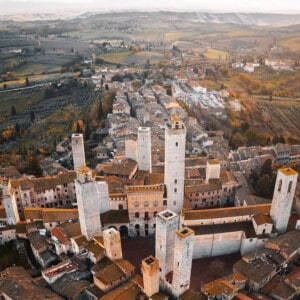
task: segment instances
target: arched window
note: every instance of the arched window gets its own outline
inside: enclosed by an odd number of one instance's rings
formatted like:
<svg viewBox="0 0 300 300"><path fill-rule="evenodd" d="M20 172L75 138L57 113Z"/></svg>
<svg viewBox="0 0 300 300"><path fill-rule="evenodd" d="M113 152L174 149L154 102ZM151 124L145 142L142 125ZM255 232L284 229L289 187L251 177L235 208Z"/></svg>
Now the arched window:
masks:
<svg viewBox="0 0 300 300"><path fill-rule="evenodd" d="M123 205L121 204L118 205L119 210L123 210Z"/></svg>
<svg viewBox="0 0 300 300"><path fill-rule="evenodd" d="M144 201L144 205L145 207L149 206L149 202L148 201Z"/></svg>
<svg viewBox="0 0 300 300"><path fill-rule="evenodd" d="M278 190L280 193L282 186L282 181L280 178L278 186Z"/></svg>
<svg viewBox="0 0 300 300"><path fill-rule="evenodd" d="M288 189L288 193L290 193L292 189L292 181L290 181L289 184Z"/></svg>
<svg viewBox="0 0 300 300"><path fill-rule="evenodd" d="M139 212L136 212L135 214L135 218L139 218Z"/></svg>

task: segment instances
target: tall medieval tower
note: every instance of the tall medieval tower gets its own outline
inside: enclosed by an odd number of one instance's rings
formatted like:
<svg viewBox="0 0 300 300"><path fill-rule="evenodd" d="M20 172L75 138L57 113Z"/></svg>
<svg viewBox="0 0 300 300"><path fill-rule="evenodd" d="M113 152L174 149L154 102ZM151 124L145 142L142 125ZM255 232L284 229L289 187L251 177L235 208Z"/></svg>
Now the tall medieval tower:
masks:
<svg viewBox="0 0 300 300"><path fill-rule="evenodd" d="M100 200L97 193L97 184L92 177L92 172L87 166L82 166L77 169L77 179L75 179L75 184L76 194L78 206L79 217L81 229L82 234L89 240L96 236L102 236L102 228L100 218Z"/></svg>
<svg viewBox="0 0 300 300"><path fill-rule="evenodd" d="M186 133L186 129L181 119L176 115L171 115L170 120L170 124L166 124L165 131L165 160L164 179L166 187L167 193L167 208L179 214L183 206L184 192L185 164L185 155Z"/></svg>
<svg viewBox="0 0 300 300"><path fill-rule="evenodd" d="M75 133L77 134L72 134L72 151L74 168L75 172L79 167L84 166L85 166L85 158L84 145L83 134L81 134Z"/></svg>
<svg viewBox="0 0 300 300"><path fill-rule="evenodd" d="M278 170L276 182L273 197L270 214L276 228L279 233L285 233L287 228L293 202L297 180L298 174L297 172L290 168L283 168Z"/></svg>
<svg viewBox="0 0 300 300"><path fill-rule="evenodd" d="M123 258L122 251L120 233L114 228L111 228L104 230L103 233L104 246L106 250L106 255L112 260L118 260Z"/></svg>
<svg viewBox="0 0 300 300"><path fill-rule="evenodd" d="M178 297L182 294L189 289L192 265L193 251L194 235L194 231L187 227L185 227L176 231L175 242L174 258L173 269L172 290L172 294Z"/></svg>
<svg viewBox="0 0 300 300"><path fill-rule="evenodd" d="M160 268L160 278L163 283L166 279L166 275L173 270L173 263L175 243L175 233L178 228L179 218L177 214L169 210L164 210L156 215L156 230L155 253L155 257L159 260Z"/></svg>
<svg viewBox="0 0 300 300"><path fill-rule="evenodd" d="M159 260L152 256L150 256L142 260L142 268L141 268L143 276L144 290L145 294L150 298L153 295L159 292L159 284L160 280L159 267Z"/></svg>
<svg viewBox="0 0 300 300"><path fill-rule="evenodd" d="M152 172L152 165L151 144L151 128L149 127L139 127L138 130L138 141L137 139L138 147L138 169L140 170Z"/></svg>

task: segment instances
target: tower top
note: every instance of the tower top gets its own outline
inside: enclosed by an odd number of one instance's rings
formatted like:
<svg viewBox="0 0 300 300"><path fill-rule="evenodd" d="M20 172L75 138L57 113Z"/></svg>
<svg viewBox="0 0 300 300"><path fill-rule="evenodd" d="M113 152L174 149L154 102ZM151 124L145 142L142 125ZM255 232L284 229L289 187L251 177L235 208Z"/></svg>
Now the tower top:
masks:
<svg viewBox="0 0 300 300"><path fill-rule="evenodd" d="M161 218L162 220L167 221L177 217L177 214L173 212L170 210L165 210L157 214L157 217Z"/></svg>
<svg viewBox="0 0 300 300"><path fill-rule="evenodd" d="M176 231L177 236L181 237L182 238L188 237L189 236L195 233L194 232L192 229L191 229L187 227L184 227Z"/></svg>
<svg viewBox="0 0 300 300"><path fill-rule="evenodd" d="M289 176L296 175L297 173L296 171L291 168L283 168L279 169L279 172L283 173L284 175Z"/></svg>
<svg viewBox="0 0 300 300"><path fill-rule="evenodd" d="M158 259L150 255L151 256L149 256L142 260L142 268L149 270L151 273L151 271L154 272L159 270L159 263Z"/></svg>
<svg viewBox="0 0 300 300"><path fill-rule="evenodd" d="M92 173L91 169L90 169L86 166L81 166L76 170L77 176L77 180L78 180L82 183L90 182L93 181Z"/></svg>
<svg viewBox="0 0 300 300"><path fill-rule="evenodd" d="M172 124L167 124L168 127L172 129L178 130L181 129L185 129L184 123L183 122L181 118L176 114L172 114L170 117L170 123Z"/></svg>
<svg viewBox="0 0 300 300"><path fill-rule="evenodd" d="M72 133L72 138L83 138L83 134L81 133L74 133L73 135Z"/></svg>

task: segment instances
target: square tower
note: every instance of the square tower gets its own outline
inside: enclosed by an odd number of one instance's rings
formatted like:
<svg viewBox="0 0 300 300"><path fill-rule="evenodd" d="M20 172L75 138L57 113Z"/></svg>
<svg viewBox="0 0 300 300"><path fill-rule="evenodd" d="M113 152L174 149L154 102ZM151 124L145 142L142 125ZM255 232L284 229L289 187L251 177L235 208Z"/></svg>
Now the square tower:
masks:
<svg viewBox="0 0 300 300"><path fill-rule="evenodd" d="M106 255L112 260L118 260L123 258L122 251L120 233L114 228L111 228L104 230L103 233L104 246L106 250Z"/></svg>
<svg viewBox="0 0 300 300"><path fill-rule="evenodd" d="M194 236L194 231L187 227L182 228L176 231L175 241L174 260L172 287L172 292L177 298L182 294L189 289L192 265L193 252Z"/></svg>
<svg viewBox="0 0 300 300"><path fill-rule="evenodd" d="M138 141L137 139L138 147L138 169L140 170L152 172L152 165L151 144L151 128L149 127L139 127L138 130Z"/></svg>
<svg viewBox="0 0 300 300"><path fill-rule="evenodd" d="M76 198L77 198L78 209L81 231L84 236L89 240L96 236L102 236L102 228L100 218L100 200L97 193L97 183L93 180L91 171L87 166L82 166L77 169L77 179L75 179Z"/></svg>
<svg viewBox="0 0 300 300"><path fill-rule="evenodd" d="M210 179L219 179L220 177L220 171L221 169L219 160L215 159L210 159L207 161L206 170L206 183L208 183Z"/></svg>
<svg viewBox="0 0 300 300"><path fill-rule="evenodd" d="M159 260L160 270L160 277L163 283L166 279L166 275L173 269L173 262L175 242L175 234L178 227L179 218L177 214L169 210L164 210L156 215L156 230L155 253L155 257Z"/></svg>
<svg viewBox="0 0 300 300"><path fill-rule="evenodd" d="M286 231L290 215L297 182L298 173L290 168L283 168L278 170L276 181L270 213L270 215L274 223L275 227L279 233L285 233Z"/></svg>
<svg viewBox="0 0 300 300"><path fill-rule="evenodd" d="M84 143L83 134L81 134L75 133L77 134L72 134L72 151L74 168L75 172L79 167L84 166L86 165L85 160Z"/></svg>
<svg viewBox="0 0 300 300"><path fill-rule="evenodd" d="M185 155L186 133L186 129L182 121L176 114L170 116L170 124L166 124L165 131L165 156L164 179L167 191L167 208L179 214L183 206L184 192L185 164Z"/></svg>
<svg viewBox="0 0 300 300"><path fill-rule="evenodd" d="M144 292L149 298L153 295L159 292L160 273L159 272L159 260L152 256L150 256L142 260L142 266L141 271L142 269L144 288Z"/></svg>

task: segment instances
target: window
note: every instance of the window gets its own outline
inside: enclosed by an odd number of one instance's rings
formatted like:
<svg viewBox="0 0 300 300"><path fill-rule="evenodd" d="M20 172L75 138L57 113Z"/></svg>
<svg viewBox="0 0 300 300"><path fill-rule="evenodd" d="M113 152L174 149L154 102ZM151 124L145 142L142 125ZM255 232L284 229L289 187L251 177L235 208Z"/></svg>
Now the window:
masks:
<svg viewBox="0 0 300 300"><path fill-rule="evenodd" d="M177 193L177 188L174 188L174 192Z"/></svg>
<svg viewBox="0 0 300 300"><path fill-rule="evenodd" d="M153 205L154 207L158 206L158 201L156 199L154 202L153 200Z"/></svg>
<svg viewBox="0 0 300 300"><path fill-rule="evenodd" d="M173 205L176 206L176 201L173 201Z"/></svg>
<svg viewBox="0 0 300 300"><path fill-rule="evenodd" d="M145 212L144 217L145 220L149 220L149 212Z"/></svg>
<svg viewBox="0 0 300 300"><path fill-rule="evenodd" d="M157 213L156 210L153 214L154 218L157 214Z"/></svg>
<svg viewBox="0 0 300 300"><path fill-rule="evenodd" d="M292 181L290 181L289 184L288 189L288 193L290 193L292 189Z"/></svg>
<svg viewBox="0 0 300 300"><path fill-rule="evenodd" d="M176 180L175 178L174 183L177 184L177 179Z"/></svg>
<svg viewBox="0 0 300 300"><path fill-rule="evenodd" d="M149 206L149 202L148 201L144 201L144 205L145 207Z"/></svg>
<svg viewBox="0 0 300 300"><path fill-rule="evenodd" d="M118 205L119 210L123 210L123 205L121 204Z"/></svg>
<svg viewBox="0 0 300 300"><path fill-rule="evenodd" d="M136 212L135 214L135 218L139 218L139 212Z"/></svg>
<svg viewBox="0 0 300 300"><path fill-rule="evenodd" d="M167 200L163 200L163 205L166 206L167 204Z"/></svg>
<svg viewBox="0 0 300 300"><path fill-rule="evenodd" d="M139 206L139 202L137 201L135 201L134 204L135 207L138 207Z"/></svg>
<svg viewBox="0 0 300 300"><path fill-rule="evenodd" d="M177 143L176 141L175 146L178 147L178 142Z"/></svg>

